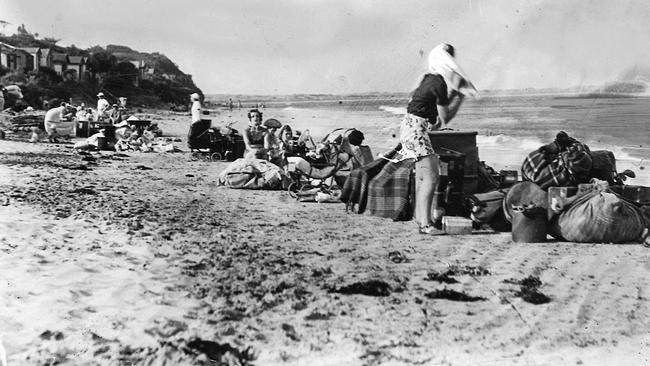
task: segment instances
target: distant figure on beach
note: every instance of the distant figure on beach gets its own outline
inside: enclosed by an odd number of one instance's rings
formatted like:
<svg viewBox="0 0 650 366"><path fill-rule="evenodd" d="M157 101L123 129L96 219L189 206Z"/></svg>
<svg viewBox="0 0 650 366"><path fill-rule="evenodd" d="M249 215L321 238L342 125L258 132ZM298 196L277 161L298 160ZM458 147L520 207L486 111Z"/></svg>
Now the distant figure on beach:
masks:
<svg viewBox="0 0 650 366"><path fill-rule="evenodd" d="M232 112L234 107L234 104L231 98L229 98L229 100L228 104L230 112Z"/></svg>
<svg viewBox="0 0 650 366"><path fill-rule="evenodd" d="M406 158L415 158L415 219L418 224L420 233L437 235L445 232L436 228L432 220L432 207L434 195L439 183L439 158L433 148L428 132L446 127L456 114L464 98L461 89L475 90L465 75L455 61L455 51L453 46L444 43L435 47L429 54L429 72L424 75L419 85L413 92L407 107L407 112L400 125L400 141L402 145L401 154Z"/></svg>
<svg viewBox="0 0 650 366"><path fill-rule="evenodd" d="M99 121L103 120L105 114L110 106L110 103L107 101L103 92L101 92L97 94L98 99L97 104L97 121Z"/></svg>
<svg viewBox="0 0 650 366"><path fill-rule="evenodd" d="M267 152L264 146L265 138L268 131L265 127L262 126L262 114L258 109L254 108L249 111L247 115L249 120L249 126L244 129L243 138L246 148L245 158L252 159L267 159Z"/></svg>
<svg viewBox="0 0 650 366"><path fill-rule="evenodd" d="M238 100L238 109L241 109L243 107L241 101L242 100Z"/></svg>
<svg viewBox="0 0 650 366"><path fill-rule="evenodd" d="M202 107L200 101L200 97L198 93L192 93L190 96L191 104L192 102L191 109L191 123L193 124L201 121Z"/></svg>

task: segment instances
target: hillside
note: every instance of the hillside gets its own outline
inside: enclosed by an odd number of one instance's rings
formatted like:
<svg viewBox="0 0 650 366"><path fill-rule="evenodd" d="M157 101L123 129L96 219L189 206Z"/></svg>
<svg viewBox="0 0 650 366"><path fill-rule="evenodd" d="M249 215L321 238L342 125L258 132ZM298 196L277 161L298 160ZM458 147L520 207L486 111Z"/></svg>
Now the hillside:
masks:
<svg viewBox="0 0 650 366"><path fill-rule="evenodd" d="M157 52L149 53L137 51L122 45L93 46L87 49L81 49L73 45L63 46L56 44L61 40L45 37L39 38L37 34L31 34L22 26L17 33L9 36L0 34L0 41L18 48L29 47L48 48L54 53L63 53L69 56L83 56L87 59L86 72L78 77L70 77L65 70L61 75L48 67L41 67L38 72L18 70L14 71L4 67L0 68L0 84L16 84L22 87L26 103L36 108L41 106L43 100L56 99L73 99L74 103L94 104L97 92L102 91L112 99L122 96L129 98L131 105L141 107L168 107L172 105L187 105L189 94L195 92L203 94L193 81L191 75L184 74L175 63L163 54Z"/></svg>

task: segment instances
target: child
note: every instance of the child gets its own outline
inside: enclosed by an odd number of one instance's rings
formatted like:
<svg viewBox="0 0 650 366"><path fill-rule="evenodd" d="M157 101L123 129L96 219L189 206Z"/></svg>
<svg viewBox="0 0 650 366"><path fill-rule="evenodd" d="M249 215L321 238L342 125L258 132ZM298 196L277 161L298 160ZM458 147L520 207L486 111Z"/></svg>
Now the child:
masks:
<svg viewBox="0 0 650 366"><path fill-rule="evenodd" d="M37 143L39 140L38 127L32 127L31 129L32 133L29 142L32 143Z"/></svg>

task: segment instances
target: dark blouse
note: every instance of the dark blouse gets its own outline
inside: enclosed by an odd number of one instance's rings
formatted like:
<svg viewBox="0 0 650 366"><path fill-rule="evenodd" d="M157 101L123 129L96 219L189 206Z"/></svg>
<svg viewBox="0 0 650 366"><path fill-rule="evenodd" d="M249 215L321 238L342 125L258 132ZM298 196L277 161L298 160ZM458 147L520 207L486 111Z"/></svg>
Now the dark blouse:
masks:
<svg viewBox="0 0 650 366"><path fill-rule="evenodd" d="M424 118L426 118L431 122L435 122L438 115L437 105L445 106L449 104L447 86L442 76L437 74L425 74L419 86L413 91L411 99L408 104L407 109L408 113Z"/></svg>

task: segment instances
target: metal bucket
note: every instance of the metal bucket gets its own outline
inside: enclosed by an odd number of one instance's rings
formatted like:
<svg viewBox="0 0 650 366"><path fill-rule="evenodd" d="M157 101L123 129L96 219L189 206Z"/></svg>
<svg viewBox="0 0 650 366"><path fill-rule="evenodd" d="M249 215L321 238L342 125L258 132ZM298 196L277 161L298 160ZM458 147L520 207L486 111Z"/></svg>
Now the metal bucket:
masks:
<svg viewBox="0 0 650 366"><path fill-rule="evenodd" d="M547 213L545 208L537 207L513 206L512 227L512 239L514 242L533 243L545 242L547 235Z"/></svg>

